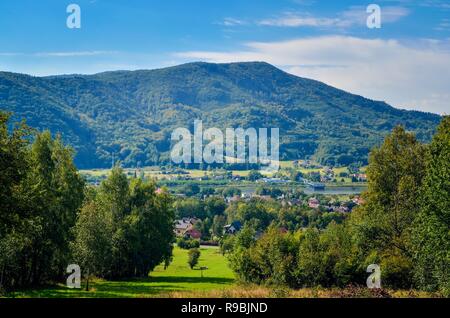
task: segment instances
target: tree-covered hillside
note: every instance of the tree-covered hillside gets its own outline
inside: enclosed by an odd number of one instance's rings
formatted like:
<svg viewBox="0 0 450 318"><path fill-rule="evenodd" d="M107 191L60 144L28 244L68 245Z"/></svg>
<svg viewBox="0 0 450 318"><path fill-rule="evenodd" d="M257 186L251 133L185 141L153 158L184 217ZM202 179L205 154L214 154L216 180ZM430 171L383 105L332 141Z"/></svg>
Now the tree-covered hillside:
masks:
<svg viewBox="0 0 450 318"><path fill-rule="evenodd" d="M315 158L325 164L334 165L354 163L366 163L369 150L382 142L384 136L398 124L404 125L406 129L415 132L419 140L429 141L440 119L438 115L413 111L398 110L382 102L374 101L333 88L320 82L290 75L266 63L255 62L224 64L192 63L168 68L152 70L107 72L94 75L77 75L42 77L0 72L0 109L13 112L15 120L25 118L30 126L62 133L63 139L74 147L77 153L75 161L79 168L107 167L111 165L112 154L126 166L147 165L168 161L168 152L170 148L170 135L175 127L192 127L195 119L202 119L205 127L231 127L280 128L281 159Z"/></svg>

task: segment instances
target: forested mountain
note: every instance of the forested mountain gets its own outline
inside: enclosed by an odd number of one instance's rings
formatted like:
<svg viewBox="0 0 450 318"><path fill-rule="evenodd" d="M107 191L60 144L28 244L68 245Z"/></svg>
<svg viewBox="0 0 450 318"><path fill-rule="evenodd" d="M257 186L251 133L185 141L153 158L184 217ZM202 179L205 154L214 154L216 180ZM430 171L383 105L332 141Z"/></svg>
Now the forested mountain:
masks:
<svg viewBox="0 0 450 318"><path fill-rule="evenodd" d="M151 70L106 72L93 75L77 75L38 77L12 73L0 72L0 109L13 112L15 121L24 118L30 126L40 129L49 129L54 133L60 132L64 140L73 146L77 153L75 161L79 168L110 167L112 154L126 166L149 165L168 160L171 133L175 127L192 127L195 119L202 119L205 127L231 127L280 128L281 159L315 158L325 164L348 164L354 162L365 163L370 148L381 143L384 136L400 123L408 130L415 132L419 140L429 141L441 117L434 114L396 109L383 102L370 100L329 86L320 82L288 74L264 62L224 64L194 63L161 69Z"/></svg>

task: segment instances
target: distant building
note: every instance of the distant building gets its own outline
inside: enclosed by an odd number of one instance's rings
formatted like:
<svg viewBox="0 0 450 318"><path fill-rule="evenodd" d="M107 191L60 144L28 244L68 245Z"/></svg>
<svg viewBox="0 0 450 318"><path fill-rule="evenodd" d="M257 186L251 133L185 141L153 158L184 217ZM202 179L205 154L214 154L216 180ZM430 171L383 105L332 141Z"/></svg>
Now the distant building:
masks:
<svg viewBox="0 0 450 318"><path fill-rule="evenodd" d="M324 183L329 182L333 180L333 177L329 175L325 175L320 177L320 182Z"/></svg>
<svg viewBox="0 0 450 318"><path fill-rule="evenodd" d="M367 175L365 174L353 174L350 176L354 179L355 179L359 182L366 182L367 180Z"/></svg>
<svg viewBox="0 0 450 318"><path fill-rule="evenodd" d="M346 213L350 212L350 208L346 206L340 206L336 208L335 211L337 212Z"/></svg>
<svg viewBox="0 0 450 318"><path fill-rule="evenodd" d="M188 232L192 230L194 226L199 220L195 218L183 218L183 219L175 221L175 228L174 230L177 237L181 237L185 236Z"/></svg>
<svg viewBox="0 0 450 318"><path fill-rule="evenodd" d="M316 198L310 198L308 201L308 205L310 208L314 208L315 209L319 208L320 204L320 201Z"/></svg>
<svg viewBox="0 0 450 318"><path fill-rule="evenodd" d="M254 198L260 199L266 201L273 199L272 198L270 195L261 195L255 194L251 197Z"/></svg>
<svg viewBox="0 0 450 318"><path fill-rule="evenodd" d="M227 203L237 202L240 201L241 197L242 196L236 195L232 197L227 197L226 200Z"/></svg>
<svg viewBox="0 0 450 318"><path fill-rule="evenodd" d="M247 192L242 192L241 197L243 199L247 199L251 198L251 194Z"/></svg>
<svg viewBox="0 0 450 318"><path fill-rule="evenodd" d="M184 236L185 238L196 239L201 239L201 232L199 230L192 228L185 232Z"/></svg>
<svg viewBox="0 0 450 318"><path fill-rule="evenodd" d="M235 221L230 224L224 226L224 233L227 234L234 234L241 230L242 225L240 221Z"/></svg>

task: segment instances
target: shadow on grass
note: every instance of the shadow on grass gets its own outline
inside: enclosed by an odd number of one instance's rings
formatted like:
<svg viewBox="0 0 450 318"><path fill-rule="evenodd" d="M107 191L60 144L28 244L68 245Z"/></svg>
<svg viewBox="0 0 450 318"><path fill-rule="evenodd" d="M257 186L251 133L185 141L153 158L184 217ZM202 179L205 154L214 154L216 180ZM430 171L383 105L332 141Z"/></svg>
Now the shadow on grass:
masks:
<svg viewBox="0 0 450 318"><path fill-rule="evenodd" d="M182 284L209 284L222 285L231 284L235 281L231 278L209 277L188 277L178 276L174 277L168 276L162 276L158 277L151 277L127 279L110 281L95 281L91 282L89 291L85 291L83 283L81 289L70 289L63 285L41 287L37 289L17 291L6 296L8 297L54 298L104 298L153 297L169 292L182 291L188 289Z"/></svg>
<svg viewBox="0 0 450 318"><path fill-rule="evenodd" d="M235 280L231 278L213 277L206 277L208 276L200 277L193 277L171 276L159 276L157 277L150 277L148 278L149 282L174 283L199 283L222 284L232 284Z"/></svg>
<svg viewBox="0 0 450 318"><path fill-rule="evenodd" d="M155 296L168 291L177 291L178 289L172 285L147 286L143 285L130 285L125 283L121 284L117 282L110 282L107 284L92 284L90 290L86 291L83 289L70 289L64 286L54 286L32 290L18 291L7 295L7 297L17 298L15 297L48 298L123 298L146 297L155 297Z"/></svg>

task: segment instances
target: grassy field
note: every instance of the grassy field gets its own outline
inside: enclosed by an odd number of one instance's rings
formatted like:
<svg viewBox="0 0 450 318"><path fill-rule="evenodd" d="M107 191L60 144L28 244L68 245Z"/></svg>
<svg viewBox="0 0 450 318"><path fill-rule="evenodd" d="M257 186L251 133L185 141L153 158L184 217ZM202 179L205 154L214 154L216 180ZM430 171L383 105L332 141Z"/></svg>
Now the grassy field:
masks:
<svg viewBox="0 0 450 318"><path fill-rule="evenodd" d="M146 278L122 281L116 281L96 280L90 283L90 291L69 289L64 285L51 286L39 289L19 291L9 295L11 297L43 297L47 298L88 297L99 297L103 298L118 297L169 297L172 293L209 292L214 291L220 293L234 286L234 279L232 271L228 266L227 261L220 253L218 247L202 247L198 267L203 266L208 267L208 270L203 271L203 279L201 276L201 271L197 268L191 270L187 263L188 258L186 250L175 248L173 262L165 271L163 266L159 266Z"/></svg>
<svg viewBox="0 0 450 318"><path fill-rule="evenodd" d="M179 175L173 174L162 174L159 167L144 167L143 170L146 177L157 179L172 177L175 177ZM93 169L89 170L80 170L80 173L87 176L96 177L106 177L109 173L111 169ZM194 178L198 178L206 175L211 176L213 175L213 171L207 171L195 169L188 169L186 171L190 177ZM323 168L307 168L299 167L295 169L305 174L313 172L318 172L324 174ZM294 168L293 161L280 161L280 167L282 170L285 169ZM250 170L232 170L232 174L238 176L244 177L248 176ZM348 168L346 167L336 167L332 169L337 177L342 172L349 173ZM130 175L134 175L136 169L128 168L123 170ZM263 171L263 174L270 177L274 174ZM359 168L363 174L366 169L366 167Z"/></svg>
<svg viewBox="0 0 450 318"><path fill-rule="evenodd" d="M357 288L353 287L343 289L333 288L308 288L296 290L280 287L269 287L249 285L241 286L235 283L232 272L228 266L226 260L219 252L218 248L212 247L205 247L200 249L202 254L198 266L207 266L208 270L204 270L203 279L199 269L191 270L187 264L187 251L178 248L174 248L174 259L171 265L165 270L162 266L158 266L147 278L119 281L94 280L90 285L90 291L69 289L65 285L51 286L38 289L20 291L7 295L8 297L27 298L148 298L154 297L173 298L313 298L384 297L407 298L440 297L440 294L421 292L410 290L372 290L362 287Z"/></svg>
<svg viewBox="0 0 450 318"><path fill-rule="evenodd" d="M143 169L145 177L158 180L165 178L172 178L180 176L175 174L162 174L161 171L148 168ZM110 172L110 169L93 169L89 170L80 170L80 173L88 177L102 178L106 178ZM213 177L213 171L207 171L195 169L186 170L188 176L192 178L199 178L205 176ZM251 170L232 170L232 173L234 176L247 177L250 171ZM133 176L136 169L130 169L128 168L123 170L131 176ZM273 174L271 173L262 172L267 176L271 176Z"/></svg>

